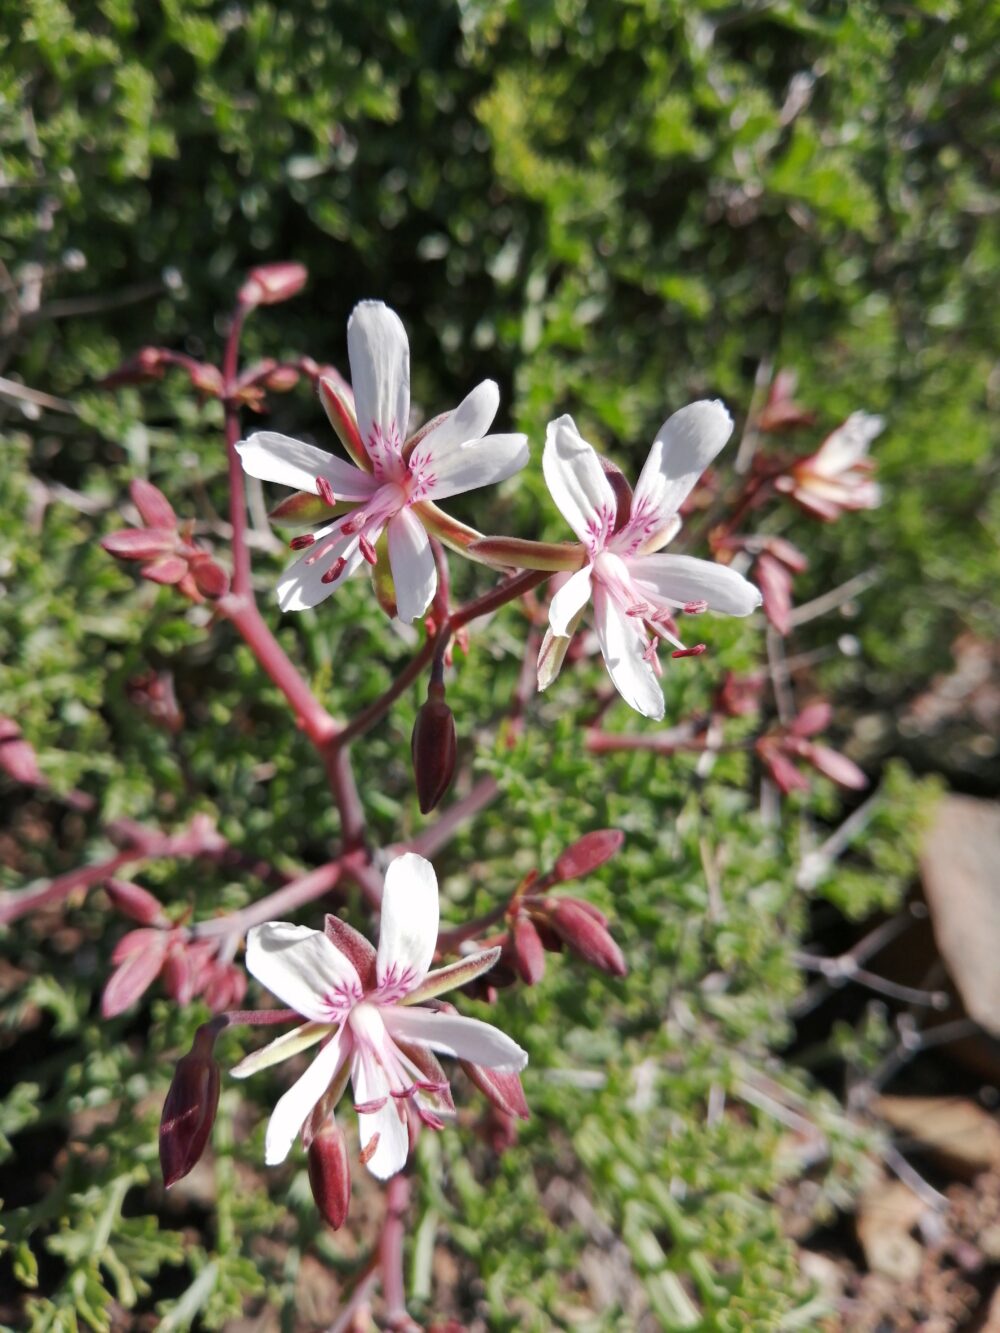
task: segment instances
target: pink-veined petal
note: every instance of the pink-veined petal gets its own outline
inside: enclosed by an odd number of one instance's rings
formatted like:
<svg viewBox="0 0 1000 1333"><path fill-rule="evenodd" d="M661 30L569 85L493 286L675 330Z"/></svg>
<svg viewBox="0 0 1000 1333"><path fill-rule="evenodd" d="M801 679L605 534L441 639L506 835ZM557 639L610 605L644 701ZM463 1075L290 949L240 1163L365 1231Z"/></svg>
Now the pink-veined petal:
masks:
<svg viewBox="0 0 1000 1333"><path fill-rule="evenodd" d="M283 572L277 584L277 600L282 611L298 611L314 607L331 595L362 563L363 557L355 537L343 538L321 558L310 560L334 530L334 525L320 530L316 534L316 542ZM330 582L323 582L323 576L342 555L346 562L339 576Z"/></svg>
<svg viewBox="0 0 1000 1333"><path fill-rule="evenodd" d="M428 535L419 520L406 509L402 509L388 521L388 556L395 589L397 613L401 620L408 623L423 615L432 601L437 585L437 572Z"/></svg>
<svg viewBox="0 0 1000 1333"><path fill-rule="evenodd" d="M407 853L391 861L386 873L383 893L376 968L379 986L405 994L421 982L426 975L432 961L438 933L439 907L437 879L431 863L415 853Z"/></svg>
<svg viewBox="0 0 1000 1333"><path fill-rule="evenodd" d="M329 1042L317 1055L303 1074L277 1102L268 1123L265 1142L265 1163L270 1166L279 1164L285 1160L299 1131L337 1073L343 1060L347 1057L351 1043L350 1036L343 1031L334 1034Z"/></svg>
<svg viewBox="0 0 1000 1333"><path fill-rule="evenodd" d="M552 597L549 609L549 623L553 634L557 636L569 636L572 632L572 627L580 613L590 600L592 589L591 567L587 566L571 575Z"/></svg>
<svg viewBox="0 0 1000 1333"><path fill-rule="evenodd" d="M380 1108L369 1113L358 1113L360 1144L363 1158L370 1149L373 1138L378 1140L366 1161L369 1171L379 1179L386 1180L405 1166L409 1147L409 1137L403 1105L390 1095L388 1077L380 1064L368 1054L364 1059L359 1051L355 1057L352 1067L353 1096L356 1104L363 1106L383 1102Z"/></svg>
<svg viewBox="0 0 1000 1333"><path fill-rule="evenodd" d="M495 434L455 446L439 453L430 451L424 443L419 446L410 461L414 475L420 479L419 499L436 501L503 481L525 466L529 458L527 438L524 434Z"/></svg>
<svg viewBox="0 0 1000 1333"><path fill-rule="evenodd" d="M597 584L594 597L594 622L605 663L615 687L630 706L644 716L657 721L662 720L665 710L663 695L652 663L645 658L646 641L634 618L626 615L615 599Z"/></svg>
<svg viewBox="0 0 1000 1333"><path fill-rule="evenodd" d="M557 506L580 540L595 554L602 548L613 529L617 508L614 492L594 449L580 435L571 416L565 415L548 424L543 459L543 471L547 485Z"/></svg>
<svg viewBox="0 0 1000 1333"><path fill-rule="evenodd" d="M761 594L757 588L731 567L689 556L658 554L633 558L628 561L628 568L633 579L652 588L656 595L680 606L693 602L706 601L711 611L738 616L747 616L761 604Z"/></svg>
<svg viewBox="0 0 1000 1333"><path fill-rule="evenodd" d="M411 1008L392 1006L383 1011L385 1026L392 1037L425 1046L436 1052L507 1072L519 1072L528 1062L528 1054L510 1038L492 1025L464 1016L417 1007Z"/></svg>
<svg viewBox="0 0 1000 1333"><path fill-rule="evenodd" d="M231 1077L242 1079L291 1057L319 1042L330 1030L328 1024L310 1022L299 1026L281 1035L269 1043L248 1055L230 1070Z"/></svg>
<svg viewBox="0 0 1000 1333"><path fill-rule="evenodd" d="M356 306L349 320L347 334L348 350L360 437L374 464L382 460L386 451L400 450L408 428L410 368L408 338L399 316L382 302L365 301Z"/></svg>
<svg viewBox="0 0 1000 1333"><path fill-rule="evenodd" d="M245 960L248 971L270 991L298 1013L317 1022L335 1022L340 1020L345 1009L360 999L362 990L356 969L322 932L285 922L270 922L251 929L248 934Z"/></svg>
<svg viewBox="0 0 1000 1333"><path fill-rule="evenodd" d="M479 439L486 434L495 417L499 403L499 388L493 380L485 380L475 387L454 410L450 412L424 436L419 445L421 453L430 446L433 457L440 457L466 443Z"/></svg>
<svg viewBox="0 0 1000 1333"><path fill-rule="evenodd" d="M316 477L321 476L328 480L338 500L363 501L373 494L377 486L373 477L347 462L319 448L275 432L264 431L255 433L235 446L246 473L263 481L271 482L317 494Z"/></svg>
<svg viewBox="0 0 1000 1333"><path fill-rule="evenodd" d="M647 547L653 528L666 529L703 472L729 439L733 424L729 413L720 401L701 400L679 410L664 422L656 436L633 494L632 514L625 531L635 530Z"/></svg>

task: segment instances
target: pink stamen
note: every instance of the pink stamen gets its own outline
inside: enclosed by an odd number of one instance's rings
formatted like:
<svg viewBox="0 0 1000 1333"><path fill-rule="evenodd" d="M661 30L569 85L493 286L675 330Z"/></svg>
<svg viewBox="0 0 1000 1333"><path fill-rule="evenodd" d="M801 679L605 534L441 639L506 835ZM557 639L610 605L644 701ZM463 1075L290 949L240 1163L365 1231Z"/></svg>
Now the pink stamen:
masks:
<svg viewBox="0 0 1000 1333"><path fill-rule="evenodd" d="M295 536L289 542L290 549L295 550L299 550L304 549L312 545L316 540L315 534L306 533Z"/></svg>
<svg viewBox="0 0 1000 1333"><path fill-rule="evenodd" d="M435 1114L415 1103L415 1108L422 1123L429 1128L439 1131L444 1128L444 1121Z"/></svg>
<svg viewBox="0 0 1000 1333"><path fill-rule="evenodd" d="M365 1115L374 1114L383 1109L387 1101L387 1096L382 1098L362 1103L355 1103L355 1110L358 1114Z"/></svg>
<svg viewBox="0 0 1000 1333"><path fill-rule="evenodd" d="M359 1154L359 1160L362 1165L367 1165L376 1152L380 1137L380 1133L376 1132Z"/></svg>
<svg viewBox="0 0 1000 1333"><path fill-rule="evenodd" d="M372 566L376 566L378 557L374 546L367 537L361 536L359 540L359 548L363 557L368 564Z"/></svg>
<svg viewBox="0 0 1000 1333"><path fill-rule="evenodd" d="M705 652L708 644L702 643L691 647L674 650L671 654L671 658L676 658L696 657Z"/></svg>
<svg viewBox="0 0 1000 1333"><path fill-rule="evenodd" d="M321 582L325 584L330 584L340 577L346 567L347 562L345 557L339 557L321 577Z"/></svg>
<svg viewBox="0 0 1000 1333"><path fill-rule="evenodd" d="M319 476L316 479L317 492L320 498L330 507L335 506L337 502L335 494L329 481L325 477Z"/></svg>

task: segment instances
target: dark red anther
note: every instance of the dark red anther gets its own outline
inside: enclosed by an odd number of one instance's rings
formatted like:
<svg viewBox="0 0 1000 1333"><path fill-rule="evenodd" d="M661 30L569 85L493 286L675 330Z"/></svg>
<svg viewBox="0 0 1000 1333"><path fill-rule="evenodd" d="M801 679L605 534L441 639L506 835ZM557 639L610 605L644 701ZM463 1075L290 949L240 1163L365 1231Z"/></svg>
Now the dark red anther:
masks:
<svg viewBox="0 0 1000 1333"><path fill-rule="evenodd" d="M367 537L361 536L359 540L359 548L364 559L369 565L374 566L377 564L377 553L375 547Z"/></svg>
<svg viewBox="0 0 1000 1333"><path fill-rule="evenodd" d="M209 1022L198 1029L191 1051L178 1062L162 1111L159 1138L160 1161L164 1184L168 1188L188 1174L201 1158L208 1141L217 1112L220 1089L220 1072L212 1055L218 1026Z"/></svg>
<svg viewBox="0 0 1000 1333"><path fill-rule="evenodd" d="M688 602L681 608L685 614L700 614L708 611L708 601L700 599Z"/></svg>
<svg viewBox="0 0 1000 1333"><path fill-rule="evenodd" d="M291 539L289 543L290 549L296 551L308 548L316 541L314 534L310 533L304 533L296 536Z"/></svg>
<svg viewBox="0 0 1000 1333"><path fill-rule="evenodd" d="M316 480L317 492L319 496L328 506L332 507L336 505L337 501L331 484L324 476L317 476Z"/></svg>
<svg viewBox="0 0 1000 1333"><path fill-rule="evenodd" d="M678 658L697 657L704 653L707 649L707 644L702 643L691 647L674 650L671 654L671 658Z"/></svg>
<svg viewBox="0 0 1000 1333"><path fill-rule="evenodd" d="M321 582L325 584L331 584L342 575L347 563L345 557L339 557L321 577Z"/></svg>

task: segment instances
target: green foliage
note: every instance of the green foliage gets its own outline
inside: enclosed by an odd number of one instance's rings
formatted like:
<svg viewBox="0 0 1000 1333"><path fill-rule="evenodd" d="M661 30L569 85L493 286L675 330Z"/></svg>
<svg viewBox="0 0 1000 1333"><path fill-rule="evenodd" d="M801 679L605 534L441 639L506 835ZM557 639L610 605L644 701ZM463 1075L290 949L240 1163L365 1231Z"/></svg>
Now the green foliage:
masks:
<svg viewBox="0 0 1000 1333"><path fill-rule="evenodd" d="M246 863L293 869L326 860L339 832L319 763L276 692L228 627L111 563L96 539L127 522L127 481L150 477L220 550L226 477L217 405L192 405L180 381L104 394L93 382L146 342L217 357L220 320L247 268L264 259L301 259L312 273L305 296L253 316L248 355L309 354L345 367L343 325L356 298L378 294L400 309L413 343L415 398L431 413L489 374L504 385L504 413L533 437L533 467L480 510L453 506L484 529L565 537L536 466L542 428L555 411L572 410L585 434L634 469L665 414L695 395L719 394L744 415L760 359L794 367L825 428L860 406L886 415L876 446L886 504L825 531L782 508L765 521L809 551L800 601L870 568L877 578L849 612L862 650L818 676L858 709L895 709L944 664L957 629L995 626L997 508L988 419L994 405L995 91L988 78L1000 29L995 6L766 5L487 0L380 6L317 0L296 16L262 0L234 14L216 3L29 0L0 24L0 189L3 193L3 465L0 469L0 706L37 749L53 798L12 791L0 886L15 889L110 854L104 826L120 817L180 828L197 812L210 813L242 862L154 862L141 876L177 919L235 909L265 891ZM632 970L624 983L597 978L567 957L551 958L541 986L501 993L496 1016L532 1053L526 1083L534 1118L499 1161L464 1124L421 1142L409 1258L417 1301L433 1312L448 1300L432 1281L433 1244L452 1251L463 1317L476 1298L491 1327L631 1329L646 1310L665 1328L808 1327L812 1303L772 1200L789 1167L774 1118L742 1097L757 1075L778 1080L828 1138L817 1214L847 1205L871 1146L812 1080L782 1059L812 900L856 918L894 905L906 888L929 786L888 765L868 821L807 894L795 881L804 849L822 844L843 816L829 787L767 818L740 722L707 781L691 755L588 754L580 740L604 677L599 662L577 662L538 700L513 745L493 734L516 682L527 623L511 608L474 632L449 688L466 768L498 777L502 799L436 859L450 924L487 909L586 829L614 824L628 834L624 852L580 890L609 913ZM5 1078L0 1118L7 1257L31 1330L107 1329L119 1306L166 1329L217 1328L255 1302L294 1312L300 1259L311 1252L349 1281L371 1236L331 1237L318 1227L299 1165L263 1172L260 1125L283 1083L278 1072L225 1091L203 1195L174 1204L157 1183L154 1128L173 1062L205 1015L199 1004L179 1014L159 990L112 1024L94 1018L113 947L125 930L100 890L22 923L3 940L12 982L1 1015ZM350 715L378 696L411 653L358 579L319 611L271 623L333 713ZM373 839L385 846L423 829L407 761L415 689L354 755ZM713 621L710 658L667 664L668 720L705 710L724 670L749 671L763 652L759 627ZM276 401L268 425L332 442L318 405L302 390ZM171 679L185 725L172 733L139 707L136 682L153 672ZM622 1278L618 1302L599 1312L579 1258L596 1250ZM880 1034L840 1033L840 1054L871 1063ZM453 560L457 595L484 590L488 574ZM254 559L263 602L282 557L262 548ZM827 617L806 628L795 645L822 648L837 636ZM61 800L78 789L97 801L91 814ZM62 400L40 410L19 384ZM638 727L617 704L609 728ZM226 1065L245 1048L228 1035Z"/></svg>

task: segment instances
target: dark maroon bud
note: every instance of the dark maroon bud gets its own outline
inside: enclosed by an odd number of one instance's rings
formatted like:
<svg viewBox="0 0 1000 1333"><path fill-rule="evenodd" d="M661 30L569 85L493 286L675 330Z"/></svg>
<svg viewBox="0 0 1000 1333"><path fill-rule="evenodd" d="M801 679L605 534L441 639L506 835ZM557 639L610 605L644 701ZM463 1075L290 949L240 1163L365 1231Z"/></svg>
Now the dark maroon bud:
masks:
<svg viewBox="0 0 1000 1333"><path fill-rule="evenodd" d="M609 923L608 917L596 907L587 901L574 898L564 898L563 901L572 903L581 910L585 912L601 925L607 927Z"/></svg>
<svg viewBox="0 0 1000 1333"><path fill-rule="evenodd" d="M512 926L512 952L518 974L523 982L528 985L535 985L542 979L545 969L545 950L537 929L531 919L525 913L519 913Z"/></svg>
<svg viewBox="0 0 1000 1333"><path fill-rule="evenodd" d="M534 923L537 934L546 952L551 953L559 953L563 951L564 947L563 941L555 931L543 920L537 919Z"/></svg>
<svg viewBox="0 0 1000 1333"><path fill-rule="evenodd" d="M165 933L154 930L133 931L120 942L112 957L119 964L110 977L102 993L101 1011L103 1018L110 1019L122 1013L141 997L159 974L163 965L167 942ZM128 942L129 948L122 948Z"/></svg>
<svg viewBox="0 0 1000 1333"><path fill-rule="evenodd" d="M213 1057L214 1040L218 1029L211 1024L204 1024L197 1032L191 1051L179 1060L162 1110L159 1139L160 1164L164 1183L167 1189L188 1174L201 1158L207 1144L217 1112L220 1090L220 1075L218 1066Z"/></svg>
<svg viewBox="0 0 1000 1333"><path fill-rule="evenodd" d="M292 262L281 262L253 268L238 295L240 304L251 308L258 305L280 303L293 297L301 291L307 282L308 272L303 264Z"/></svg>
<svg viewBox="0 0 1000 1333"><path fill-rule="evenodd" d="M429 688L427 700L418 712L411 739L411 751L420 813L427 814L436 807L451 785L455 770L457 754L457 739L453 714L444 699L443 687L434 685Z"/></svg>
<svg viewBox="0 0 1000 1333"><path fill-rule="evenodd" d="M144 926L163 926L169 924L159 901L147 890L141 886L132 882L118 879L110 879L105 885L105 889L114 906L126 916Z"/></svg>
<svg viewBox="0 0 1000 1333"><path fill-rule="evenodd" d="M324 1219L332 1229L337 1230L343 1225L348 1213L351 1189L350 1167L347 1143L343 1132L331 1114L313 1137L308 1149L307 1160L308 1177L315 1202Z"/></svg>
<svg viewBox="0 0 1000 1333"><path fill-rule="evenodd" d="M585 961L601 970L620 977L626 975L627 967L621 951L606 929L575 901L571 899L557 899L552 902L549 919L552 926L562 938L570 949Z"/></svg>
<svg viewBox="0 0 1000 1333"><path fill-rule="evenodd" d="M177 518L172 506L163 493L154 484L142 479L134 479L130 485L130 495L145 525L150 528L160 528L174 531L177 527Z"/></svg>
<svg viewBox="0 0 1000 1333"><path fill-rule="evenodd" d="M198 589L205 597L216 599L222 596L227 592L229 585L229 577L224 569L208 556L192 560L190 567L191 573Z"/></svg>
<svg viewBox="0 0 1000 1333"><path fill-rule="evenodd" d="M556 861L551 882L560 883L584 876L610 859L622 846L625 833L616 829L595 830L583 836L563 852Z"/></svg>

